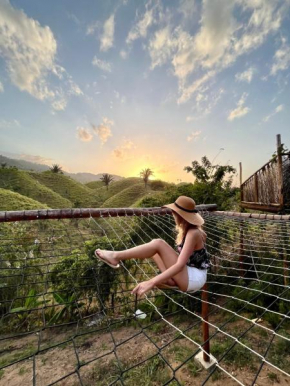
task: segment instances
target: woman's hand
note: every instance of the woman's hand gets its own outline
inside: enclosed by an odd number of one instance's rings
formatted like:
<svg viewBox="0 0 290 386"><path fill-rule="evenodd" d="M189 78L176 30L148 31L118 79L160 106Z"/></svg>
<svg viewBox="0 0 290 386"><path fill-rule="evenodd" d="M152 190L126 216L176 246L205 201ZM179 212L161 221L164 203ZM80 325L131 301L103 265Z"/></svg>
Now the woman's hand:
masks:
<svg viewBox="0 0 290 386"><path fill-rule="evenodd" d="M132 291L132 294L135 294L140 297L153 288L154 286L153 282L150 280L139 283Z"/></svg>

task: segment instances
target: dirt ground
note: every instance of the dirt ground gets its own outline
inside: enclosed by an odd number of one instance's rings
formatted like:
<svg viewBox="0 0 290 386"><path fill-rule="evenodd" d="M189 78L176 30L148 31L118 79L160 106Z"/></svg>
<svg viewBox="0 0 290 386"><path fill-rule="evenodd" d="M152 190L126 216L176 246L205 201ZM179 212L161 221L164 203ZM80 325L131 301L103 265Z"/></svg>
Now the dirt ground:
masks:
<svg viewBox="0 0 290 386"><path fill-rule="evenodd" d="M10 340L8 344L0 343L0 362L8 358L8 364L36 352L38 346L41 351L35 355L5 368L0 374L0 386L20 386L33 385L33 365L35 369L35 385L40 386L55 384L63 386L73 386L108 385L116 381L115 385L162 385L174 375L181 385L201 385L207 378L209 372L196 363L192 358L188 360L194 351L198 351L198 345L180 336L177 340L171 341L178 336L176 330L161 320L154 327L143 329L139 325L118 327L97 332L92 332L95 327L87 328L82 331L73 327L62 329L45 330L40 335L35 333L21 338ZM220 364L225 371L216 370L207 382L207 385L222 386L230 386L239 384L226 373L227 372L247 386L252 384L259 365L253 370L250 355L248 361L240 367L222 360ZM255 384L257 386L290 385L290 378L266 364L263 368ZM188 335L193 337L196 342L201 341L201 326L199 325L194 329L189 331ZM231 324L231 332L243 330L245 326L243 321L239 320ZM255 334L253 330L253 340L258 353L260 338L255 339ZM123 383L117 381L122 370ZM179 327L186 328L186 322L180 322ZM148 359L145 363L136 367L132 366ZM53 348L47 348L60 343L62 344ZM152 355L156 355L152 360L148 360ZM171 386L179 383L171 382Z"/></svg>

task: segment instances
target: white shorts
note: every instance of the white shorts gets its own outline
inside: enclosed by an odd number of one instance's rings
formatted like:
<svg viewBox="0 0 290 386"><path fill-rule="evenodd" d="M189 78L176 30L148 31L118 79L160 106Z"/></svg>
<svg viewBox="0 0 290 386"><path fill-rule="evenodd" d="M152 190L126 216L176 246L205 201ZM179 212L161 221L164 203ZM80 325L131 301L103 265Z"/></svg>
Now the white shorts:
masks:
<svg viewBox="0 0 290 386"><path fill-rule="evenodd" d="M194 292L202 288L205 283L207 279L207 270L205 269L198 269L194 267L187 266L188 276L189 282L188 280L188 285L187 292Z"/></svg>

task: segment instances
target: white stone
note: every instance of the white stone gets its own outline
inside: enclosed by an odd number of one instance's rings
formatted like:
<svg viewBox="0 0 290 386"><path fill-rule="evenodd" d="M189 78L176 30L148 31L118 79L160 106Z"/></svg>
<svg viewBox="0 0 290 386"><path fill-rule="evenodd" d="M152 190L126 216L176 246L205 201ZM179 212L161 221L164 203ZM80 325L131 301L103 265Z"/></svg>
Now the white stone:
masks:
<svg viewBox="0 0 290 386"><path fill-rule="evenodd" d="M209 369L217 363L216 357L215 359L211 354L209 355L210 359L210 361L206 362L203 358L204 353L201 349L194 358L196 362L197 361L200 364L207 370Z"/></svg>

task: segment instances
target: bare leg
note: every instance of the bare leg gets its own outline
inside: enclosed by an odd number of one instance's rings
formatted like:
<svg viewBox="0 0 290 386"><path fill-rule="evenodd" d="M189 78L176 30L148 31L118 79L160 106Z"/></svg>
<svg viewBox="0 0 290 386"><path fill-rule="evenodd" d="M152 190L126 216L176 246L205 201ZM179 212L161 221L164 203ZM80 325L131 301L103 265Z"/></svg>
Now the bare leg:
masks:
<svg viewBox="0 0 290 386"><path fill-rule="evenodd" d="M176 263L178 256L177 252L162 239L155 239L150 242L127 250L121 251L105 251L98 249L96 251L98 255L102 258L108 260L112 264L117 265L121 261L129 259L139 259L152 258L157 252L164 265L165 269L167 269ZM173 277L174 280L181 290L186 291L188 284L188 275L186 265L180 272Z"/></svg>
<svg viewBox="0 0 290 386"><path fill-rule="evenodd" d="M163 272L167 269L164 264L162 259L161 258L157 252L152 258L158 267L161 272ZM167 284L171 286L176 286L176 283L173 278L166 280L165 284Z"/></svg>

